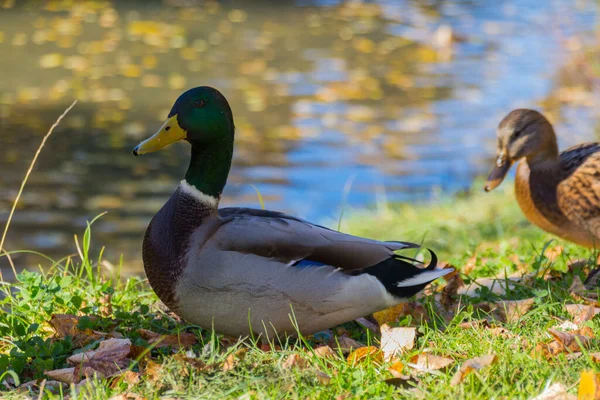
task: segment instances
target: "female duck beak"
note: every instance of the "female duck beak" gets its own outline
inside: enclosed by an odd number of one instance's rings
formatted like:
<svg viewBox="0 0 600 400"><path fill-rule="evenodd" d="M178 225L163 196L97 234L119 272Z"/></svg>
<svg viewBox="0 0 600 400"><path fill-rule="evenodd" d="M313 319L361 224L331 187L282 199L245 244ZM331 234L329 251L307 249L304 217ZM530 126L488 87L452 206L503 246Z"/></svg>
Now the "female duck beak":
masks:
<svg viewBox="0 0 600 400"><path fill-rule="evenodd" d="M506 176L512 165L512 162L502 155L497 158L496 165L490 174L485 185L485 191L488 192L494 189L500 185Z"/></svg>
<svg viewBox="0 0 600 400"><path fill-rule="evenodd" d="M187 138L187 132L180 127L177 120L177 115L174 115L167 119L159 131L149 138L143 141L133 149L133 155L136 156L157 151L167 146Z"/></svg>

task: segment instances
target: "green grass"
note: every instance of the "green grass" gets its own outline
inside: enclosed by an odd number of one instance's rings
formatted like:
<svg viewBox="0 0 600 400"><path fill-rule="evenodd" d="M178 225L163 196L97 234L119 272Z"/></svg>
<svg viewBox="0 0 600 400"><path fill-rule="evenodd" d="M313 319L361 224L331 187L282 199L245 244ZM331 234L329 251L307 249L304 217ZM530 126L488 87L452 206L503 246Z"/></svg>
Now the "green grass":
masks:
<svg viewBox="0 0 600 400"><path fill-rule="evenodd" d="M80 242L80 260L43 261L43 272L22 272L14 283L4 283L5 297L0 302L3 311L0 315L0 373L13 370L21 382L42 378L44 371L66 366L66 357L76 351L70 338L55 340L48 324L52 315L60 313L104 317L81 319L79 328L106 331L116 323L116 331L140 346L149 346L137 331L141 327L160 333L193 332L200 341L187 354L215 367L204 370L195 369L165 349L152 349L149 356L163 367L155 380L144 370L145 361L130 366L131 370L142 372L141 381L129 389L125 383L98 381L77 392L68 387L43 393L43 398L107 398L128 391L149 398L315 398L319 399L344 398L527 398L540 393L549 383L563 383L575 394L581 370L600 370L587 354L572 361L562 354L550 360L532 356L535 345L549 339L547 329L570 317L562 305L576 302L567 291L577 271L549 281L538 278L507 292L503 299L535 298L535 306L519 321L498 325L510 330L512 337L495 336L488 328L460 328L460 321L481 318L470 304L498 299L484 287L478 297L464 302L464 307L449 324L436 319L418 326L418 338L414 349L400 358L405 365L413 356L427 349L457 361L444 373L419 375L416 387L399 388L384 382L391 377L386 364L366 363L351 367L342 355L326 360L315 356L310 349L318 345L319 336L283 343L281 350L264 352L253 341L239 342L228 348L211 332L180 322L161 305L143 278L120 278L118 268L110 271L98 266L105 264L88 254L91 232L89 228ZM347 211L343 231L383 239L399 239L421 242L437 251L441 259L461 268L469 262L476 264L475 269L465 280L518 269L516 264L530 272L545 270L567 271L570 261L581 258L595 260L593 252L558 240L548 246L564 245L564 253L551 263L542 251L553 238L528 224L521 215L509 189L503 192L445 200L435 204L393 207L385 212ZM451 378L464 360L489 353L497 354L496 364L468 376L460 386L450 386ZM378 336L372 337L353 322L334 329L336 333L347 332L359 341L378 345ZM247 348L246 355L233 370L225 371L220 367L226 358L240 348ZM300 354L309 361L306 369L284 369L283 364L290 354ZM0 394L4 399L37 396L37 392L6 390ZM600 324L597 318L587 323L596 336L600 335ZM319 382L315 371L320 371L332 378L328 385ZM434 306L430 298L422 302L429 308ZM407 325L412 321L407 317L397 325ZM404 373L409 374L412 370L405 366Z"/></svg>

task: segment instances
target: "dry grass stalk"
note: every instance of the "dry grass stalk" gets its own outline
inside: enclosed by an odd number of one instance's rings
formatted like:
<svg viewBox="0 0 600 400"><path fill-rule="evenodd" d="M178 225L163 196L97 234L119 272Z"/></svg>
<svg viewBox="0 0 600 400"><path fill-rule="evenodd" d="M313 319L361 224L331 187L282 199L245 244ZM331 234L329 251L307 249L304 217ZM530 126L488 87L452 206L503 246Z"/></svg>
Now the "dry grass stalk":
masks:
<svg viewBox="0 0 600 400"><path fill-rule="evenodd" d="M3 234L0 240L0 252L4 251L4 255L6 255L8 259L15 277L18 275L14 264L8 252L4 248L4 244L11 221L28 179L34 167L38 157L47 140L51 135L55 129L70 110L74 107L78 100L75 100L58 118L43 138L37 150L23 179L19 190L14 202L5 226Z"/></svg>

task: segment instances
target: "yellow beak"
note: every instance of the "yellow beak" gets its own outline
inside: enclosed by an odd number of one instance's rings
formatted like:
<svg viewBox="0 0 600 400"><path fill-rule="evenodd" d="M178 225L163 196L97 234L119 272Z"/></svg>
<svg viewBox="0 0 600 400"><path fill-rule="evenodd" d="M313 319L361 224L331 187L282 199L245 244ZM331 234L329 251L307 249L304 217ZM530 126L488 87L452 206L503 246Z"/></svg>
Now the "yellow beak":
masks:
<svg viewBox="0 0 600 400"><path fill-rule="evenodd" d="M186 139L188 133L179 126L177 119L177 115L174 115L166 120L162 127L151 137L143 141L133 149L133 155L136 156L157 151L176 142Z"/></svg>

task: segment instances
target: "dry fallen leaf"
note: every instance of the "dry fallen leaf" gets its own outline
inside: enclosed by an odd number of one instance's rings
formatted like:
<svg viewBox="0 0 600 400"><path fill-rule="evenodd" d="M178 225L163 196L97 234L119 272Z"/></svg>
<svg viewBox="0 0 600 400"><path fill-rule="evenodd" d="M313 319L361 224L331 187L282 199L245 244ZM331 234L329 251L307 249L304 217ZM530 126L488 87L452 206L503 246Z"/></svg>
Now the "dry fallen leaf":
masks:
<svg viewBox="0 0 600 400"><path fill-rule="evenodd" d="M396 362L389 367L388 370L394 377L395 378L406 378L406 376L402 373L405 365L400 362Z"/></svg>
<svg viewBox="0 0 600 400"><path fill-rule="evenodd" d="M599 363L600 363L600 352L595 352L593 353L589 353L589 356L594 362Z"/></svg>
<svg viewBox="0 0 600 400"><path fill-rule="evenodd" d="M363 317L355 319L355 322L374 333L378 333L379 329L379 327L375 324L367 319Z"/></svg>
<svg viewBox="0 0 600 400"><path fill-rule="evenodd" d="M369 346L360 348L350 353L347 359L348 364L354 366L365 361L369 361L380 364L383 360L383 354L380 349L374 346Z"/></svg>
<svg viewBox="0 0 600 400"><path fill-rule="evenodd" d="M550 358L562 353L577 353L590 346L593 336L592 330L588 326L581 329L569 332L562 331L557 329L549 329L548 331L554 340L549 343L539 343L536 347L535 352L539 354L543 354L546 358Z"/></svg>
<svg viewBox="0 0 600 400"><path fill-rule="evenodd" d="M132 371L126 371L113 381L110 385L112 389L116 389L120 383L120 382L124 382L128 384L129 387L133 386L139 383L140 381L140 374L136 372Z"/></svg>
<svg viewBox="0 0 600 400"><path fill-rule="evenodd" d="M106 377L114 376L120 374L129 365L130 361L129 356L131 348L131 341L128 339L117 339L113 338L101 342L97 350L93 351L79 353L68 358L68 362L75 366L75 375L80 376L84 375L89 377L90 373L86 370L92 369Z"/></svg>
<svg viewBox="0 0 600 400"><path fill-rule="evenodd" d="M297 354L292 354L287 357L285 362L282 364L282 368L285 369L290 369L295 368L302 369L306 368L307 364L307 362L304 358Z"/></svg>
<svg viewBox="0 0 600 400"><path fill-rule="evenodd" d="M600 285L600 269L594 269L586 279L584 283L585 286L587 290L591 291L595 291Z"/></svg>
<svg viewBox="0 0 600 400"><path fill-rule="evenodd" d="M111 360L120 360L125 358L130 354L131 348L131 341L128 339L120 339L110 338L112 339L105 340L101 342L96 350L86 351L72 355L66 361L72 365L75 365L92 359L93 358L98 357Z"/></svg>
<svg viewBox="0 0 600 400"><path fill-rule="evenodd" d="M525 315L534 304L534 298L529 299L513 301L500 301L496 303L498 307L498 314L501 321L506 322L514 322L518 321L521 317Z"/></svg>
<svg viewBox="0 0 600 400"><path fill-rule="evenodd" d="M419 370L440 370L445 368L449 366L454 363L454 360L446 357L434 355L426 353L422 353L418 355L413 357L409 366L415 368Z"/></svg>
<svg viewBox="0 0 600 400"><path fill-rule="evenodd" d="M600 314L600 308L594 307L589 305L581 304L566 304L565 307L566 311L570 314L573 319L574 323L580 326L586 322L594 318L594 316Z"/></svg>
<svg viewBox="0 0 600 400"><path fill-rule="evenodd" d="M507 329L503 327L493 327L488 329L488 332L495 336L501 337L506 339L507 338L512 338L517 336Z"/></svg>
<svg viewBox="0 0 600 400"><path fill-rule="evenodd" d="M222 367L222 371L226 372L231 370L235 368L240 361L243 360L248 350L247 348L240 348L235 352L228 355Z"/></svg>
<svg viewBox="0 0 600 400"><path fill-rule="evenodd" d="M569 290L569 292L573 298L582 301L587 304L595 307L600 305L600 300L598 299L598 295L595 291L595 288L588 289L577 275L573 278L573 282Z"/></svg>
<svg viewBox="0 0 600 400"><path fill-rule="evenodd" d="M320 383L323 385L327 385L330 383L331 379L331 377L325 373L317 370L316 372L315 370L315 376L319 382Z"/></svg>
<svg viewBox="0 0 600 400"><path fill-rule="evenodd" d="M49 322L53 329L55 330L57 338L62 339L67 337L71 337L74 348L82 347L92 342L107 337L106 333L97 332L90 329L80 330L77 326L80 320L80 317L67 314L53 314Z"/></svg>
<svg viewBox="0 0 600 400"><path fill-rule="evenodd" d="M567 393L567 388L565 385L558 383L554 383L548 387L539 395L529 400L575 400L578 398L575 396Z"/></svg>
<svg viewBox="0 0 600 400"><path fill-rule="evenodd" d="M593 371L583 371L581 374L579 387L578 392L578 400L595 400L600 398L600 376Z"/></svg>
<svg viewBox="0 0 600 400"><path fill-rule="evenodd" d="M491 365L496 359L496 355L491 354L479 357L468 360L463 363L460 368L453 377L451 381L451 386L456 386L462 382L469 373L476 371Z"/></svg>
<svg viewBox="0 0 600 400"><path fill-rule="evenodd" d="M314 354L319 358L335 358L336 354L331 347L324 345L326 346L321 346L315 349L314 350Z"/></svg>
<svg viewBox="0 0 600 400"><path fill-rule="evenodd" d="M146 363L144 370L144 376L146 376L151 383L155 383L160 381L163 376L163 369L162 365L155 362L149 359Z"/></svg>
<svg viewBox="0 0 600 400"><path fill-rule="evenodd" d="M187 377L190 376L192 371L196 371L201 372L211 370L213 369L214 365L208 365L198 358L188 356L179 352L178 354L175 354L173 358L179 362L179 364L183 366L183 372L182 370L183 375Z"/></svg>
<svg viewBox="0 0 600 400"><path fill-rule="evenodd" d="M476 329L489 327L489 323L487 320L481 319L483 320L475 320L463 322L457 326L463 329Z"/></svg>
<svg viewBox="0 0 600 400"><path fill-rule="evenodd" d="M416 335L416 328L412 327L397 327L393 328L386 324L381 326L381 350L383 351L385 360L388 361L392 360L396 354L400 354L407 350L411 350L414 346Z"/></svg>
<svg viewBox="0 0 600 400"><path fill-rule="evenodd" d="M171 347L175 350L182 348L189 348L197 343L197 338L195 334L182 332L178 334L162 335L156 333L149 330L143 329L138 329L137 333L139 333L141 337L148 341L149 344L154 344L158 347Z"/></svg>
<svg viewBox="0 0 600 400"><path fill-rule="evenodd" d="M344 336L340 336L329 341L329 345L333 348L333 350L337 352L341 351L345 355L349 354L353 350L357 349L367 346L351 338Z"/></svg>
<svg viewBox="0 0 600 400"><path fill-rule="evenodd" d="M440 303L444 308L445 310L449 310L456 304L457 300L457 295L459 288L464 287L464 282L458 273L454 274L449 280L447 284L442 291L440 299Z"/></svg>
<svg viewBox="0 0 600 400"><path fill-rule="evenodd" d="M76 383L76 378L74 372L76 368L72 367L71 368L67 368L49 371L45 371L44 374L49 377L57 381L69 384Z"/></svg>
<svg viewBox="0 0 600 400"><path fill-rule="evenodd" d="M554 337L554 339L558 342L567 350L574 352L582 350L581 346L585 347L590 343L591 338L575 332L563 332L552 328L547 331Z"/></svg>
<svg viewBox="0 0 600 400"><path fill-rule="evenodd" d="M553 261L557 259L560 255L562 255L564 250L563 246L559 245L557 245L557 246L549 248L547 248L544 254L544 255L549 261Z"/></svg>
<svg viewBox="0 0 600 400"><path fill-rule="evenodd" d="M419 324L423 322L429 321L429 316L427 311L423 305L415 301L409 302L401 303L393 307L374 313L373 316L380 326L384 324L394 323L407 316L410 315L415 324Z"/></svg>

